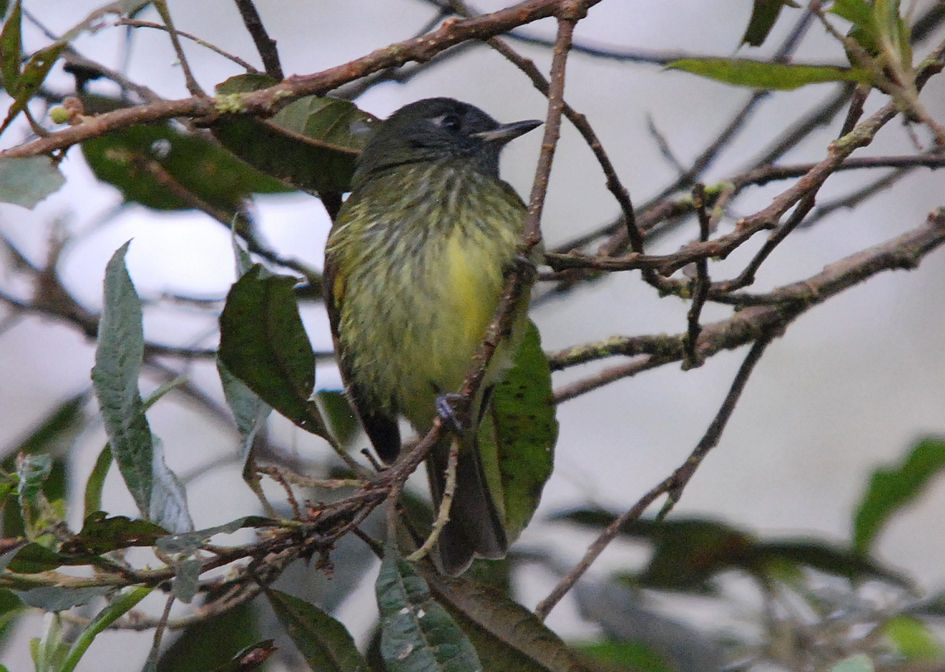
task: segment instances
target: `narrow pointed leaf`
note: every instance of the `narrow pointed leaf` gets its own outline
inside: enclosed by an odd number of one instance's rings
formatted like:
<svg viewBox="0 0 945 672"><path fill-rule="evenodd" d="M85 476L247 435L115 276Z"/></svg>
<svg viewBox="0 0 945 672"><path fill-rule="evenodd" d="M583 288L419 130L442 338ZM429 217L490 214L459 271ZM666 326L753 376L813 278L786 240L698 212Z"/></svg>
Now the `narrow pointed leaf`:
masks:
<svg viewBox="0 0 945 672"><path fill-rule="evenodd" d="M746 59L716 58L679 59L669 64L667 68L680 70L719 81L740 86L762 89L791 90L805 85L829 82L857 82L866 83L871 81L872 76L869 70L833 66L784 64L754 61Z"/></svg>
<svg viewBox="0 0 945 672"><path fill-rule="evenodd" d="M504 522L509 540L515 540L530 520L539 503L543 486L552 473L554 448L558 431L548 362L542 350L538 329L530 322L513 367L494 389L491 409L480 430L480 447L491 490L504 514Z"/></svg>
<svg viewBox="0 0 945 672"><path fill-rule="evenodd" d="M754 0L750 20L742 39L742 44L748 44L752 46L760 46L764 42L777 20L784 5L797 6L792 0Z"/></svg>
<svg viewBox="0 0 945 672"><path fill-rule="evenodd" d="M591 672L580 655L570 648L531 612L491 587L473 582L462 577L456 578L445 577L429 571L422 571L438 604L449 612L475 646L483 670L502 670L506 672Z"/></svg>
<svg viewBox="0 0 945 672"><path fill-rule="evenodd" d="M272 409L260 397L229 371L218 357L217 366L226 402L234 416L240 439L239 451L241 462L244 466L249 458L251 449L257 433L264 425Z"/></svg>
<svg viewBox="0 0 945 672"><path fill-rule="evenodd" d="M152 587L139 587L129 589L99 612L85 628L69 649L68 655L63 665L56 672L72 672L97 635L136 605L152 591Z"/></svg>
<svg viewBox="0 0 945 672"><path fill-rule="evenodd" d="M10 92L14 100L0 129L1 133L25 107L29 101L39 88L66 45L64 42L57 42L37 52L27 61Z"/></svg>
<svg viewBox="0 0 945 672"><path fill-rule="evenodd" d="M100 453L93 468L93 469L86 482L84 498L84 518L87 519L93 514L101 510L101 497L105 481L112 464L113 458L110 447L106 444Z"/></svg>
<svg viewBox="0 0 945 672"><path fill-rule="evenodd" d="M138 387L138 380L143 354L143 337L141 304L124 262L130 241L117 250L107 265L104 284L104 306L100 322L94 369L92 373L93 386L98 399L110 445L121 474L143 517L149 518L152 483L153 446L151 432L144 414Z"/></svg>
<svg viewBox="0 0 945 672"><path fill-rule="evenodd" d="M945 471L945 438L926 438L916 444L901 464L878 469L873 473L868 487L856 511L853 534L855 549L863 553L868 551L879 532L889 519L921 494L929 484L931 480Z"/></svg>
<svg viewBox="0 0 945 672"><path fill-rule="evenodd" d="M2 76L2 86L8 93L12 93L19 75L22 54L21 27L22 10L21 5L21 0L16 0L7 13L0 36L0 76Z"/></svg>
<svg viewBox="0 0 945 672"><path fill-rule="evenodd" d="M266 594L280 622L312 670L323 672L367 672L368 667L358 651L352 638L345 626L314 605L291 595L273 590L267 590Z"/></svg>
<svg viewBox="0 0 945 672"><path fill-rule="evenodd" d="M143 336L141 304L124 262L130 241L117 250L107 265L104 284L104 306L100 322L94 369L92 373L93 387L99 402L110 447L121 474L143 517L173 531L184 531L192 528L184 488L164 462L162 449L152 436L145 414L145 406L139 393L138 378L143 358Z"/></svg>
<svg viewBox="0 0 945 672"><path fill-rule="evenodd" d="M427 583L397 551L393 544L387 544L376 585L376 592L381 620L381 636L380 651L389 672L477 672L483 669L473 645L446 610L432 597ZM491 669L507 669L502 666Z"/></svg>
<svg viewBox="0 0 945 672"><path fill-rule="evenodd" d="M317 434L323 434L317 406L310 400L315 380L315 358L300 318L292 288L296 280L283 276L263 276L263 269L258 264L238 280L230 290L220 320L221 339L218 356L230 372L236 376L269 405L302 428Z"/></svg>

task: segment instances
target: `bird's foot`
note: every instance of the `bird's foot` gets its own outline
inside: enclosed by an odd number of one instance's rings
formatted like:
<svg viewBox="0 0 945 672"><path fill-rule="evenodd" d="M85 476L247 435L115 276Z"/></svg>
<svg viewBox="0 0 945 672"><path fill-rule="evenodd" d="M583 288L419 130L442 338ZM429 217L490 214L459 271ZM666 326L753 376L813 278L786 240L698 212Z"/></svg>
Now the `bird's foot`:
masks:
<svg viewBox="0 0 945 672"><path fill-rule="evenodd" d="M468 398L463 395L456 393L446 393L436 397L436 409L439 416L452 431L459 433L463 432L470 427L470 402Z"/></svg>

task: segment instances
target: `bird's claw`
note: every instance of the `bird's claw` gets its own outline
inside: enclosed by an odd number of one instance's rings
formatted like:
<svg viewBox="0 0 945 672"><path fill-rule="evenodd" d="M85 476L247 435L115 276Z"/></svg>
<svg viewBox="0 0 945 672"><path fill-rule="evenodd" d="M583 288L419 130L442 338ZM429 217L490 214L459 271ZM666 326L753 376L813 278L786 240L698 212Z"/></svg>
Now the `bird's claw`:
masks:
<svg viewBox="0 0 945 672"><path fill-rule="evenodd" d="M469 414L469 401L467 397L457 393L447 393L437 396L435 404L437 412L441 419L455 432L460 433L466 430L470 423L468 422Z"/></svg>

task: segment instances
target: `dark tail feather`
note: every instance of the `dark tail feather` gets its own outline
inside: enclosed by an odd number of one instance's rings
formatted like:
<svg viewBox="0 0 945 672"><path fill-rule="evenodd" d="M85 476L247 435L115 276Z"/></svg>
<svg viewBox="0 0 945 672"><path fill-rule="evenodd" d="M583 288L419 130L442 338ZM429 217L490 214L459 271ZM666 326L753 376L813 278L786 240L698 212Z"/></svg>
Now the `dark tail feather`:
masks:
<svg viewBox="0 0 945 672"><path fill-rule="evenodd" d="M457 465L457 482L450 511L450 518L438 538L438 550L440 563L445 573L454 576L459 575L468 568L474 556L490 558L500 558L505 556L508 544L504 528L488 487L478 449L474 446L465 446L459 450ZM432 449L427 459L427 469L434 506L434 516L438 510L445 485L445 472L449 458L450 444L448 439Z"/></svg>

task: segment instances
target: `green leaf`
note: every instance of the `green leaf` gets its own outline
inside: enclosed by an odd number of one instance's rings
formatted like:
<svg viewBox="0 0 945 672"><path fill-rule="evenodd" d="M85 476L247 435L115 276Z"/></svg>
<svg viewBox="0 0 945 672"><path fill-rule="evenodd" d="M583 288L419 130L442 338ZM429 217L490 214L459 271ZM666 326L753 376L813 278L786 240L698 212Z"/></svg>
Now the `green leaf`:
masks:
<svg viewBox="0 0 945 672"><path fill-rule="evenodd" d="M341 446L346 446L358 436L361 428L359 421L345 394L340 391L321 391L315 394L315 400L331 434Z"/></svg>
<svg viewBox="0 0 945 672"><path fill-rule="evenodd" d="M714 520L675 518L667 521L636 520L620 532L632 538L648 540L654 547L646 570L630 578L635 585L667 589L709 591L708 581L720 573L732 569L740 569L751 574L768 579L787 568L808 567L851 579L880 579L904 585L906 581L893 571L883 567L854 551L835 548L823 541L800 538L776 540L760 540L741 529ZM607 526L616 518L616 514L592 510L578 510L554 516L555 518L599 529Z"/></svg>
<svg viewBox="0 0 945 672"><path fill-rule="evenodd" d="M110 447L106 444L100 453L86 483L84 498L84 518L87 519L96 512L101 511L101 497L105 481L111 466L113 458Z"/></svg>
<svg viewBox="0 0 945 672"><path fill-rule="evenodd" d="M9 90L14 100L3 123L0 127L0 132L6 129L14 119L26 106L29 101L39 88L62 51L67 45L63 42L57 42L34 53L24 66L13 87Z"/></svg>
<svg viewBox="0 0 945 672"><path fill-rule="evenodd" d="M16 0L6 15L0 35L0 74L3 88L9 92L13 91L20 73L20 62L22 58L21 23L21 17L22 13L20 0Z"/></svg>
<svg viewBox="0 0 945 672"><path fill-rule="evenodd" d="M200 621L187 627L162 654L156 666L157 672L204 672L215 670L240 672L253 668L228 667L233 661L237 661L259 637L257 602L241 604L205 621ZM220 595L210 594L207 603Z"/></svg>
<svg viewBox="0 0 945 672"><path fill-rule="evenodd" d="M11 590L0 590L0 647L2 647L5 641L16 627L18 617L28 611L27 607Z"/></svg>
<svg viewBox="0 0 945 672"><path fill-rule="evenodd" d="M44 156L21 158L0 158L0 201L10 203L31 209L48 196L57 190L65 183L65 179L51 158Z"/></svg>
<svg viewBox="0 0 945 672"><path fill-rule="evenodd" d="M131 519L124 516L109 517L104 512L96 511L87 516L80 531L61 545L62 552L80 555L100 555L112 551L132 547L150 547L160 538L167 535L167 530L149 521Z"/></svg>
<svg viewBox="0 0 945 672"><path fill-rule="evenodd" d="M809 84L843 81L869 83L872 76L869 70L831 66L782 64L730 58L695 58L678 60L668 64L668 68L680 70L730 84L747 87L765 89L791 90Z"/></svg>
<svg viewBox="0 0 945 672"><path fill-rule="evenodd" d="M51 456L47 454L20 454L17 458L18 500L26 537L34 540L63 519L50 504L44 493L44 484L51 472L53 463Z"/></svg>
<svg viewBox="0 0 945 672"><path fill-rule="evenodd" d="M310 667L321 672L367 672L367 665L359 653L351 636L345 626L314 605L291 595L273 590L267 590L266 594L280 622Z"/></svg>
<svg viewBox="0 0 945 672"><path fill-rule="evenodd" d="M830 668L830 672L874 672L874 666L868 655L864 654L855 654L838 663Z"/></svg>
<svg viewBox="0 0 945 672"><path fill-rule="evenodd" d="M85 628L69 649L68 655L63 665L57 672L72 672L96 636L135 606L154 589L150 587L139 587L128 589L98 613Z"/></svg>
<svg viewBox="0 0 945 672"><path fill-rule="evenodd" d="M871 3L866 0L835 0L832 5L830 12L835 14L851 22L854 26L871 30L873 26L873 12Z"/></svg>
<svg viewBox="0 0 945 672"><path fill-rule="evenodd" d="M740 43L759 47L764 42L777 20L784 6L798 7L792 0L754 0L750 20Z"/></svg>
<svg viewBox="0 0 945 672"><path fill-rule="evenodd" d="M58 672L68 650L68 645L63 638L60 615L56 614L48 621L48 627L43 639L33 638L30 642L30 649L36 672Z"/></svg>
<svg viewBox="0 0 945 672"><path fill-rule="evenodd" d="M247 116L227 115L211 129L222 144L249 163L266 173L284 179L300 188L322 194L349 192L357 156L363 148L377 119L345 100L329 97L309 96L290 103L269 120L258 120ZM277 81L261 75L241 75L229 79L217 86L217 97L233 97L234 106L238 109L238 94L272 86Z"/></svg>
<svg viewBox="0 0 945 672"><path fill-rule="evenodd" d="M893 642L897 653L909 662L932 661L941 660L945 654L945 650L928 625L920 620L907 615L898 615L888 620L883 627L883 634Z"/></svg>
<svg viewBox="0 0 945 672"><path fill-rule="evenodd" d="M864 553L868 551L879 532L889 519L921 494L933 478L945 470L945 439L929 437L916 444L901 464L887 468L880 468L875 471L855 514L853 536L855 550Z"/></svg>
<svg viewBox="0 0 945 672"><path fill-rule="evenodd" d="M316 434L325 435L317 407L310 399L315 381L315 357L299 316L297 303L292 290L295 280L285 276L263 276L263 268L257 264L231 287L220 320L221 339L218 356L227 368L270 406L302 428Z"/></svg>
<svg viewBox="0 0 945 672"><path fill-rule="evenodd" d="M173 531L192 529L183 487L165 464L160 444L153 439L138 388L138 378L143 357L143 337L141 304L124 262L130 241L117 250L106 267L104 286L104 306L100 321L94 369L92 373L93 387L99 402L109 444L122 476L143 517Z"/></svg>
<svg viewBox="0 0 945 672"><path fill-rule="evenodd" d="M491 490L504 514L504 524L510 541L516 539L529 521L538 505L543 487L552 472L554 447L558 431L548 362L542 350L538 330L530 321L514 364L504 380L495 386L490 412L480 428L479 443Z"/></svg>
<svg viewBox="0 0 945 672"><path fill-rule="evenodd" d="M84 605L96 598L114 592L115 588L110 586L95 586L79 588L68 588L56 586L43 586L26 590L20 590L14 591L21 600L29 606L40 608L46 611L54 612L66 610L76 606Z"/></svg>
<svg viewBox="0 0 945 672"><path fill-rule="evenodd" d="M233 216L252 193L272 193L289 191L287 187L276 179L261 173L216 144L204 138L179 132L166 123L126 127L83 142L81 151L98 179L116 186L126 199L159 210L186 210L195 208L199 201Z"/></svg>
<svg viewBox="0 0 945 672"><path fill-rule="evenodd" d="M390 543L385 547L384 556L376 585L376 593L381 619L381 654L389 672L474 672L484 669L473 646L453 619L441 605L432 598L428 585L407 561L400 557L395 545ZM507 669L500 667L487 669Z"/></svg>
<svg viewBox="0 0 945 672"><path fill-rule="evenodd" d="M130 240L117 250L107 265L104 283L104 305L99 327L94 369L92 373L93 386L100 405L105 427L115 459L125 482L143 516L148 519L150 513L153 449L151 431L144 414L138 387L138 379L143 356L143 337L141 304L124 263Z"/></svg>
<svg viewBox="0 0 945 672"><path fill-rule="evenodd" d="M37 543L30 543L15 550L13 559L8 563L10 571L18 573L37 573L56 569L63 565L82 565L89 564L86 559L75 559L51 550ZM7 558L7 554L4 554L3 558Z"/></svg>
<svg viewBox="0 0 945 672"><path fill-rule="evenodd" d="M472 582L464 577L452 578L439 575L425 569L420 569L436 599L433 603L446 609L474 645L480 659L482 670L501 670L505 672L589 672L591 668L553 632L531 612L492 587Z"/></svg>

